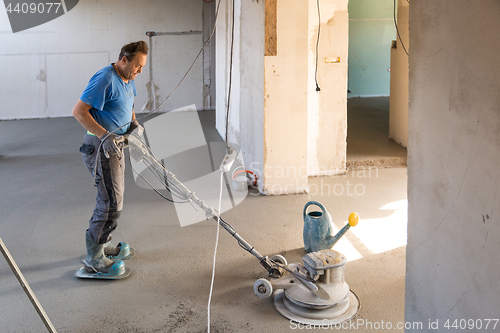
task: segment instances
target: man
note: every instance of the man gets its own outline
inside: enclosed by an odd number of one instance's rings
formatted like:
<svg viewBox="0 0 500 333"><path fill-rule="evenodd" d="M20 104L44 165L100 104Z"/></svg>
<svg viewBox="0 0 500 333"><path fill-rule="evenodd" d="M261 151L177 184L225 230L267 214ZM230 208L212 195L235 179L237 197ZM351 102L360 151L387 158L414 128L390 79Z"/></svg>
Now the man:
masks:
<svg viewBox="0 0 500 333"><path fill-rule="evenodd" d="M146 64L148 48L144 40L123 46L117 62L105 67L96 73L90 80L87 87L73 109L72 114L87 131L81 149L84 163L94 177L97 190L96 205L86 233L87 258L83 261L84 267L75 273L77 277L87 278L122 278L128 276L130 270L126 269L122 260L130 258L135 252L123 241L116 248L110 244L111 234L116 228L118 219L123 208L124 176L125 165L123 153L123 148L116 140L119 136L129 133L135 129L142 129L136 119L134 109L134 98L136 91L134 80Z"/></svg>

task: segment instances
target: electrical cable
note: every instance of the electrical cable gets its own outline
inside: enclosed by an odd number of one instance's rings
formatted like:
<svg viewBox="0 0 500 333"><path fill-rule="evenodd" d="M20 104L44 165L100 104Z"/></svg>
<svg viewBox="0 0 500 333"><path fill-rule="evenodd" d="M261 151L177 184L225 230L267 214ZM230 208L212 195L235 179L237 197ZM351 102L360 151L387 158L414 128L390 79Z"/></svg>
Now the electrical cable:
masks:
<svg viewBox="0 0 500 333"><path fill-rule="evenodd" d="M174 201L170 199L165 196L155 188L154 187L144 176L137 171L135 169L132 164L129 155L129 162L134 173L135 173L147 183L154 191L164 199L168 201L173 203Z"/></svg>
<svg viewBox="0 0 500 333"><path fill-rule="evenodd" d="M408 57L409 55L409 54L405 47L400 35L399 30L397 25L396 16L396 0L394 0L394 21L397 34L398 37L404 50L407 55ZM409 1L407 0L408 2L409 4Z"/></svg>
<svg viewBox="0 0 500 333"><path fill-rule="evenodd" d="M221 170L220 194L219 199L218 214L218 218L216 238L214 253L213 259L213 263L211 283L208 303L207 312L207 317L208 325L207 332L210 333L210 306L213 292L213 288L215 276L215 271L216 257L219 238L220 224L220 220L221 220L220 216L221 208L222 194L224 179L224 174Z"/></svg>
<svg viewBox="0 0 500 333"><path fill-rule="evenodd" d="M315 71L315 77L316 91L318 92L321 90L319 86L317 77L318 71L319 45L321 29L321 25L320 6L320 0L317 0L318 21L318 32L316 44L316 48L315 53L316 51Z"/></svg>
<svg viewBox="0 0 500 333"><path fill-rule="evenodd" d="M157 180L164 184L164 185L169 192L173 195L177 196L178 198L186 200L187 197L185 193L174 185L168 183L168 179L165 175L161 174L151 165L149 161L144 161L146 165L153 173L156 176ZM165 171L165 167L155 159L156 163L161 166ZM172 186L174 188L169 188Z"/></svg>
<svg viewBox="0 0 500 333"><path fill-rule="evenodd" d="M175 203L184 203L188 202L186 199L186 195L184 193L180 193L180 190L176 189L177 190L173 192L171 188L169 187L173 184L168 185L168 179L165 177L161 175L155 170L153 173L156 177L158 181L164 185L166 190L174 196L182 200L186 200L185 201L178 202L180 201L175 201ZM152 172L153 168L150 167L150 165L145 163ZM148 181L147 183L152 187L152 186ZM145 179L142 177L141 177L141 178Z"/></svg>
<svg viewBox="0 0 500 333"><path fill-rule="evenodd" d="M144 164L145 164L158 181L164 185L166 190L176 197L185 201L175 201L167 198L162 194L143 176L133 167L129 153L129 162L133 171L147 183L155 192L168 201L175 203L188 203L187 196L185 193L174 184L169 184L168 178L165 174L161 174L151 163L148 159L143 159ZM150 159L158 165L160 165L165 172L167 171L164 165L158 161L151 150L138 136L134 135L134 138L138 140L142 143L143 147L147 149L147 152Z"/></svg>
<svg viewBox="0 0 500 333"><path fill-rule="evenodd" d="M255 186L257 183L257 179L258 179L257 175L252 172L253 171L243 169L236 172L233 171L233 181L235 178L235 176L241 173L245 173L247 179L251 181L252 181L252 183L251 185ZM248 175L249 174L253 175L254 179L253 182Z"/></svg>
<svg viewBox="0 0 500 333"><path fill-rule="evenodd" d="M190 202L188 200L182 201L175 201L166 197L158 190L141 174L136 170L135 169L131 163L131 167L134 173L135 173L142 179L159 195L164 199L170 202L175 203L186 203ZM166 186L166 190L172 193L168 187L168 185L164 185ZM130 159L129 162L130 164Z"/></svg>

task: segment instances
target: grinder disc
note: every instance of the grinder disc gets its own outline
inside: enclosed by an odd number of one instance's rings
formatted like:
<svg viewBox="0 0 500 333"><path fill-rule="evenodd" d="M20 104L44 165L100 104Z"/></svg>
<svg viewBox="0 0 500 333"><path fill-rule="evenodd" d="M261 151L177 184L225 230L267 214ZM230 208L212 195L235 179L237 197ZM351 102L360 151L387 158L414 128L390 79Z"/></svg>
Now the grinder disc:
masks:
<svg viewBox="0 0 500 333"><path fill-rule="evenodd" d="M278 312L285 317L295 322L308 325L325 326L331 326L351 320L359 313L360 305L358 297L351 290L349 293L349 304L341 308L317 309L312 309L301 307L291 302L285 297L283 288L275 291L274 302L275 307Z"/></svg>

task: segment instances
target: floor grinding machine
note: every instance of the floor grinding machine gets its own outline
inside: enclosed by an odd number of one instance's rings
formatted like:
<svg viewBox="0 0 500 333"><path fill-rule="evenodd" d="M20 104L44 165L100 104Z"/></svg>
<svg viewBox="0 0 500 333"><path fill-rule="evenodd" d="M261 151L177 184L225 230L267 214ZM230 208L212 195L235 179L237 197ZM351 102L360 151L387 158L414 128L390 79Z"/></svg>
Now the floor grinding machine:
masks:
<svg viewBox="0 0 500 333"><path fill-rule="evenodd" d="M132 134L124 137L125 144L129 147L130 156L136 161L145 163L149 169L164 180L164 184L169 191L196 205L205 211L207 219L213 218L236 239L241 247L257 258L268 274L268 279L258 279L254 285L254 291L259 297L264 298L270 297L274 291L274 303L278 312L287 318L299 323L315 325L335 325L350 320L359 313L360 303L356 295L351 291L345 280L345 271L346 257L337 251L328 249L309 253L302 258L303 263L296 263L288 264L284 256L278 255L271 257L263 256L242 238L231 225L223 220L215 209L209 206L179 181L154 155L150 149L139 136ZM236 158L237 152L229 150L221 164L221 172L227 172ZM350 223L341 230L335 236L338 241L348 229L350 225L355 225L350 216Z"/></svg>
<svg viewBox="0 0 500 333"><path fill-rule="evenodd" d="M283 271L282 276L256 280L254 290L257 295L262 298L270 297L274 291L274 304L278 312L287 318L302 324L321 326L333 326L352 319L358 314L360 306L359 300L345 281L345 269L346 257L337 251L327 249L305 255L302 259L303 263L293 263L288 265L283 258L271 258L273 262L278 262Z"/></svg>

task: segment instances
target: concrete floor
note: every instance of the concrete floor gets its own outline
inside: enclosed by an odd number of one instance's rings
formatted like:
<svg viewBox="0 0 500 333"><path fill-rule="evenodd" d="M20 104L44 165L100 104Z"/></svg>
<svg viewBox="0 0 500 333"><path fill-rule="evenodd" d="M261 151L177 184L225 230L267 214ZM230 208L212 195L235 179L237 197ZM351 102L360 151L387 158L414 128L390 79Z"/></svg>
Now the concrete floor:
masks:
<svg viewBox="0 0 500 333"><path fill-rule="evenodd" d="M163 200L152 191L137 186L127 165L125 204L120 224L113 239L127 241L138 250L137 255L125 264L132 269L131 276L121 281L79 280L73 276L85 254L84 235L94 204L95 191L90 175L83 165L78 151L84 131L73 118L0 122L0 167L2 174L0 193L0 235L58 332L206 332L206 314L216 230L214 221L207 221L180 228L173 205ZM304 205L310 200L321 201L329 211L336 226L342 228L350 212L357 211L362 220L333 248L347 256L346 281L360 299L361 309L356 321L359 325L343 332L373 332L368 325L392 324L391 332L403 332L395 326L404 320L405 246L406 242L406 168L375 168L354 168L346 176L310 178L311 194L267 197L252 193L237 207L223 214L223 218L263 255L283 254L290 262L300 261L304 253L302 237L302 213ZM211 310L213 332L294 332L291 323L274 310L272 299L259 299L251 290L256 279L266 276L255 257L241 249L228 233L221 229ZM0 332L45 332L44 326L6 262L0 257ZM209 129L205 136L216 137ZM211 118L208 112L201 116Z"/></svg>
<svg viewBox="0 0 500 333"><path fill-rule="evenodd" d="M407 150L389 138L389 97L378 97L376 98L354 98L348 99L348 128L347 165L355 167L358 166L376 166L381 167L406 166L407 162Z"/></svg>

